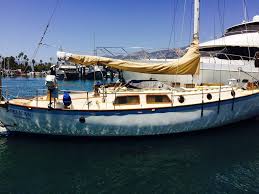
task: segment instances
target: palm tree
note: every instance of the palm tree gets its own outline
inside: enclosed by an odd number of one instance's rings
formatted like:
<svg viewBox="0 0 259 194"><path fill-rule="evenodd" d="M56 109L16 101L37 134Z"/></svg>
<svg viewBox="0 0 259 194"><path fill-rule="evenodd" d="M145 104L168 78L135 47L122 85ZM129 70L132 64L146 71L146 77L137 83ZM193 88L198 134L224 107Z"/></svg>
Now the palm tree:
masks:
<svg viewBox="0 0 259 194"><path fill-rule="evenodd" d="M20 58L24 56L24 54L25 53L21 52L18 54L18 58Z"/></svg>
<svg viewBox="0 0 259 194"><path fill-rule="evenodd" d="M2 101L2 73L3 75L2 70L2 62L3 58L0 54L0 69L1 67L0 71L1 69L0 76L0 97Z"/></svg>
<svg viewBox="0 0 259 194"><path fill-rule="evenodd" d="M4 60L4 56L3 58L0 54L0 69L2 72L2 67Z"/></svg>
<svg viewBox="0 0 259 194"><path fill-rule="evenodd" d="M26 60L27 60L28 57L26 56L28 55L24 55L23 59Z"/></svg>
<svg viewBox="0 0 259 194"><path fill-rule="evenodd" d="M25 61L26 66L28 66L29 62L29 58L26 58Z"/></svg>
<svg viewBox="0 0 259 194"><path fill-rule="evenodd" d="M32 71L34 71L34 65L36 61L33 59L32 58L32 62L33 66Z"/></svg>
<svg viewBox="0 0 259 194"><path fill-rule="evenodd" d="M24 52L20 52L17 57L19 62L20 65L20 62L24 55Z"/></svg>

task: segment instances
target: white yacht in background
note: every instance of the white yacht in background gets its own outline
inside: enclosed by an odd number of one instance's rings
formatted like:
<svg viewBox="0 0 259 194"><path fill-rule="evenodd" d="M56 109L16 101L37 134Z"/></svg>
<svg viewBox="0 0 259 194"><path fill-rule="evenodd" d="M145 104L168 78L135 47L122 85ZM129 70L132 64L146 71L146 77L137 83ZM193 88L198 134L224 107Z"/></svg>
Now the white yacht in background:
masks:
<svg viewBox="0 0 259 194"><path fill-rule="evenodd" d="M78 66L74 64L67 63L63 63L61 64L60 64L58 68L56 70L56 75L58 80L78 80L79 78L80 73L79 70Z"/></svg>
<svg viewBox="0 0 259 194"><path fill-rule="evenodd" d="M91 66L89 67L87 72L86 75L86 79L91 80L100 80L104 79L105 75L106 77L106 72L104 68L102 67L104 66L94 65L96 66Z"/></svg>
<svg viewBox="0 0 259 194"><path fill-rule="evenodd" d="M239 79L244 81L251 80L259 74L258 68L255 68L256 58L259 58L259 15L254 16L252 21L242 23L228 28L222 37L206 42L200 44L201 60L201 76L195 80L201 82L208 82L206 83L216 82L220 83L224 80L230 79L234 77L239 77ZM190 75L179 75L175 76L148 74L143 74L124 71L124 77L126 80L137 79L141 79L145 80L150 79L156 79L166 81L184 82L188 83L192 82L194 78ZM150 63L154 62L167 60L168 61L178 60L176 59L149 59Z"/></svg>

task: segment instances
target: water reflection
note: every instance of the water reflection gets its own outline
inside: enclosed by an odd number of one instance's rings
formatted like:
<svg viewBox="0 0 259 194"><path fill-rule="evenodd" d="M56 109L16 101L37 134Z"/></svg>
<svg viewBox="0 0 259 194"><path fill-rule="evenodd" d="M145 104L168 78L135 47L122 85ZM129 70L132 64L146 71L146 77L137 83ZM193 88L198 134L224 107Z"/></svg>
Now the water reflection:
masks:
<svg viewBox="0 0 259 194"><path fill-rule="evenodd" d="M86 138L65 138L30 136L13 136L6 138L0 138L0 193L102 193L230 193L259 192L259 131L257 126L259 121L249 120L232 125L208 131L170 136L131 138L100 139ZM44 88L44 79L19 78L15 79L3 79L3 85L22 88L25 93L40 87ZM88 90L92 89L93 82L76 81L72 82L59 82L61 89ZM14 90L10 93L15 96L19 90Z"/></svg>
<svg viewBox="0 0 259 194"><path fill-rule="evenodd" d="M44 193L57 192L107 193L163 193L228 193L259 192L258 180L259 170L259 131L257 127L259 121L251 120L222 128L196 133L185 134L172 136L133 138L100 139L86 138L60 138L32 136L17 136L0 139L0 177L1 183L0 192L17 192L21 191L28 192L40 192Z"/></svg>

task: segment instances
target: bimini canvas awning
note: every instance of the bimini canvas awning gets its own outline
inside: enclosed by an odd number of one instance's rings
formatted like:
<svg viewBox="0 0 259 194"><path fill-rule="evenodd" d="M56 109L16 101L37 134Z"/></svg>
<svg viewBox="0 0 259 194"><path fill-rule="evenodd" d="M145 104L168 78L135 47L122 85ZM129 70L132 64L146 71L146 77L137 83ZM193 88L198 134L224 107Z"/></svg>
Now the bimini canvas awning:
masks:
<svg viewBox="0 0 259 194"><path fill-rule="evenodd" d="M158 63L145 63L129 61L120 60L109 58L96 56L80 55L70 53L60 52L57 53L57 57L60 59L69 61L78 64L84 65L86 66L100 64L108 66L117 69L127 71L142 73L156 74L187 75L195 75L199 74L200 68L200 62L199 43L198 39L194 39L189 48L186 54L182 57L172 62Z"/></svg>

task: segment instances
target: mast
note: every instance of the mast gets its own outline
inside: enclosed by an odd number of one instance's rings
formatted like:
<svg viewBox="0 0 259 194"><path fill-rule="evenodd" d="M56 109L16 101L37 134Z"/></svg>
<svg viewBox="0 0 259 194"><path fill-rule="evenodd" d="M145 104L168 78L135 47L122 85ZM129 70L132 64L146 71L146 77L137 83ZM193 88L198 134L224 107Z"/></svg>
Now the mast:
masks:
<svg viewBox="0 0 259 194"><path fill-rule="evenodd" d="M97 56L96 41L95 36L95 32L93 33L93 37L94 51L94 56Z"/></svg>
<svg viewBox="0 0 259 194"><path fill-rule="evenodd" d="M200 15L200 0L194 0L194 31L193 38L195 39L199 39L199 31Z"/></svg>

